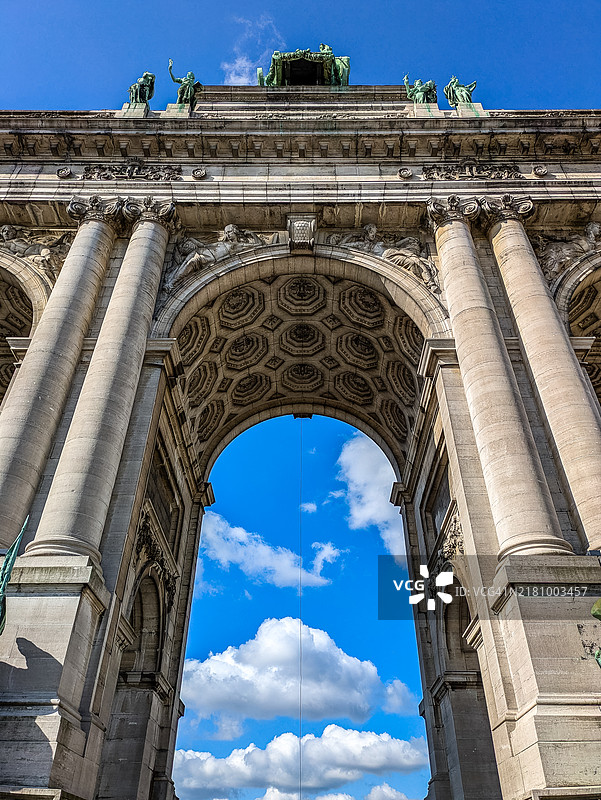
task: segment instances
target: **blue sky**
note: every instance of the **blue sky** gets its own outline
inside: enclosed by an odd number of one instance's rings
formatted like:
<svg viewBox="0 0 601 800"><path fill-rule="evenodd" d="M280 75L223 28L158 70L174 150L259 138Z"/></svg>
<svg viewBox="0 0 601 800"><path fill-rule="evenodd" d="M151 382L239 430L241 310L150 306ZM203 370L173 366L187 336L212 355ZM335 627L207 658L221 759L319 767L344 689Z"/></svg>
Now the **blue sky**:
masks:
<svg viewBox="0 0 601 800"><path fill-rule="evenodd" d="M425 0L418 4L406 0L332 3L310 0L295 4L266 0L259 5L232 0L216 2L113 0L86 3L81 0L57 0L28 4L7 0L3 3L0 108L94 109L119 108L127 99L127 88L145 69L157 74L157 87L153 106L159 109L175 99L176 89L167 72L168 57L174 58L176 75L191 69L203 84L221 84L226 76L223 64L235 64L238 57L268 67L268 53L278 46L291 49L329 43L337 54L351 56L351 83L400 83L407 71L412 78L435 79L440 90L455 72L464 82L479 81L474 98L489 108L601 108L599 43L601 39L601 0L568 2L563 0L509 2L501 0Z"/></svg>
<svg viewBox="0 0 601 800"><path fill-rule="evenodd" d="M181 800L297 800L298 734L303 738L303 796L332 800L420 800L425 794L428 779L421 721L415 708L421 693L413 627L409 621L377 621L377 555L389 552L400 531L398 513L387 502L393 472L374 444L342 423L320 418L302 422L287 417L257 426L236 439L221 455L211 476L217 499L206 520L189 638L184 696L188 709L180 725L177 788ZM158 75L153 108L162 109L177 96L166 67L172 56L176 76L192 70L204 85L253 81L257 65L267 69L272 49L317 48L321 41L351 59L350 84L400 84L404 75L437 81L441 107L447 107L441 90L453 73L463 82L479 81L473 98L488 108L601 108L601 2L442 0L329 3L308 0L298 3L189 2L56 0L29 4L8 0L3 2L0 107L7 109L118 109L128 99L127 88L146 69ZM302 723L299 719L299 643L303 642Z"/></svg>
<svg viewBox="0 0 601 800"><path fill-rule="evenodd" d="M298 800L298 739L299 731L303 738L303 797L399 800L421 798L426 794L428 774L423 723L416 710L421 693L413 624L411 620L378 621L377 555L402 551L402 529L398 510L388 503L394 471L376 444L344 423L322 417L300 421L288 416L262 423L236 438L220 456L210 476L217 500L205 519L192 614L183 692L187 710L179 729L176 786L182 800L240 797L244 800ZM236 750L256 746L243 772ZM185 751L212 753L201 758ZM348 762L340 766L341 753L347 753ZM302 629L302 663L298 646ZM299 697L301 662L303 678Z"/></svg>

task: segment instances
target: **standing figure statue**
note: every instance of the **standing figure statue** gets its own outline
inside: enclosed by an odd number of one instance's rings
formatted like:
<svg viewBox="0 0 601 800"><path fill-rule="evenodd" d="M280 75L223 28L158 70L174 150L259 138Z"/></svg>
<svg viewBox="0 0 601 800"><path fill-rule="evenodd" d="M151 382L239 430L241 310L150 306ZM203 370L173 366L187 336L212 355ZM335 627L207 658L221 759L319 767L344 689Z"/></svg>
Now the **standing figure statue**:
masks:
<svg viewBox="0 0 601 800"><path fill-rule="evenodd" d="M130 103L148 103L153 96L154 92L155 74L145 71L141 77L133 84L129 88Z"/></svg>
<svg viewBox="0 0 601 800"><path fill-rule="evenodd" d="M195 94L203 87L197 80L196 82L194 73L190 71L184 78L176 78L172 73L173 60L169 58L169 73L174 83L180 84L177 95L177 104L184 105L193 105Z"/></svg>
<svg viewBox="0 0 601 800"><path fill-rule="evenodd" d="M451 107L455 107L460 104L472 103L472 94L477 84L476 81L467 85L460 84L456 76L452 76L451 80L444 89L444 93Z"/></svg>
<svg viewBox="0 0 601 800"><path fill-rule="evenodd" d="M437 104L437 89L434 80L429 80L424 83L418 78L412 88L409 84L408 79L408 75L404 75L404 83L406 90L408 99L416 103L426 103Z"/></svg>

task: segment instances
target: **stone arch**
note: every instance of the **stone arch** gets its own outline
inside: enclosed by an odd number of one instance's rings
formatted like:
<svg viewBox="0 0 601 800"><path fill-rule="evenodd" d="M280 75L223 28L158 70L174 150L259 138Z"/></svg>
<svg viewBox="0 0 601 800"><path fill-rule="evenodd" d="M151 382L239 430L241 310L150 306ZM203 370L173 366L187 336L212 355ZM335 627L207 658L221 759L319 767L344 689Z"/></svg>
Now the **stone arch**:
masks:
<svg viewBox="0 0 601 800"><path fill-rule="evenodd" d="M8 270L3 262L10 261L12 257L5 258L5 254L0 254L0 403L7 390L13 375L15 367L15 358L7 340L11 337L26 337L30 335L35 318L35 307L18 274L13 270Z"/></svg>
<svg viewBox="0 0 601 800"><path fill-rule="evenodd" d="M269 417L288 413L321 414L345 421L365 432L384 450L399 477L405 460L409 435L418 412L419 380L416 372L425 336L448 336L448 321L442 303L413 275L376 257L325 246L314 256L291 256L285 248L263 248L256 253L229 259L215 272L193 276L158 312L153 335L178 337L184 372L181 384L186 396L191 439L195 442L199 478L204 481L221 450L242 431Z"/></svg>
<svg viewBox="0 0 601 800"><path fill-rule="evenodd" d="M586 254L578 260L555 281L552 288L559 310L570 335L576 337L594 337L594 342L587 355L585 367L597 397L601 401L601 250Z"/></svg>
<svg viewBox="0 0 601 800"><path fill-rule="evenodd" d="M32 333L35 329L52 291L52 284L26 260L0 249L0 269L5 271L14 277L20 287L28 297L32 307Z"/></svg>
<svg viewBox="0 0 601 800"><path fill-rule="evenodd" d="M267 279L284 271L329 274L340 277L351 272L372 288L384 288L393 298L399 309L412 318L425 338L443 338L452 336L448 314L442 302L415 276L406 270L380 257L338 246L317 245L314 255L291 255L287 247L276 245L241 253L221 261L215 267L190 276L160 308L155 316L152 335L157 337L177 336L189 317L234 281L246 280L250 274L258 274L261 279ZM283 260L288 262L287 267L282 264Z"/></svg>
<svg viewBox="0 0 601 800"><path fill-rule="evenodd" d="M128 612L128 622L121 622L121 628L127 641L121 656L117 685L113 698L109 727L104 742L96 797L100 800L111 800L124 797L150 797L155 763L147 757L152 748L147 745L157 740L161 708L165 698L163 686L159 676L163 630L163 604L159 582L150 567L146 568L138 577L131 595ZM123 753L127 751L127 770L123 769Z"/></svg>

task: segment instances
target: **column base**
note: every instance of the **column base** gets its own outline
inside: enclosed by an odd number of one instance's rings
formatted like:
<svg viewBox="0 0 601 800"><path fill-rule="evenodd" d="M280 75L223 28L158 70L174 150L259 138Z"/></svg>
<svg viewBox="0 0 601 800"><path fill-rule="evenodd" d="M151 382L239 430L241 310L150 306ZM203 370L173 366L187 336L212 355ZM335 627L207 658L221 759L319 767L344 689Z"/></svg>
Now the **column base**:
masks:
<svg viewBox="0 0 601 800"><path fill-rule="evenodd" d="M78 800L84 786L83 798L92 797L95 780L95 766L85 755L90 733L82 725L81 704L92 652L102 615L109 606L110 595L97 568L88 557L17 558L8 590L6 628L0 640L0 787L18 787L18 794L11 793L8 797L36 797L66 800Z"/></svg>

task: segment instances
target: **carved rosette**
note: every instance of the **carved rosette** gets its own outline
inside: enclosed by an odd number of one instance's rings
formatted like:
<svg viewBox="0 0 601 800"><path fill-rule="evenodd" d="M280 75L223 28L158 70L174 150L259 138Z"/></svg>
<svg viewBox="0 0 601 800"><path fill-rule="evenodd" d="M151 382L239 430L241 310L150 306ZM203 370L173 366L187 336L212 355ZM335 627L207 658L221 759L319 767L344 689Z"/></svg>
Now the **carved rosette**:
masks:
<svg viewBox="0 0 601 800"><path fill-rule="evenodd" d="M483 219L488 227L492 226L493 224L510 220L518 220L523 219L533 213L534 205L530 197L516 197L510 194L506 194L499 198L481 198L480 203L483 213Z"/></svg>
<svg viewBox="0 0 601 800"><path fill-rule="evenodd" d="M434 229L446 224L457 221L466 222L475 220L479 215L481 208L480 202L475 198L464 199L456 195L450 195L446 201L435 198L430 198L427 202L427 211L429 220Z"/></svg>

